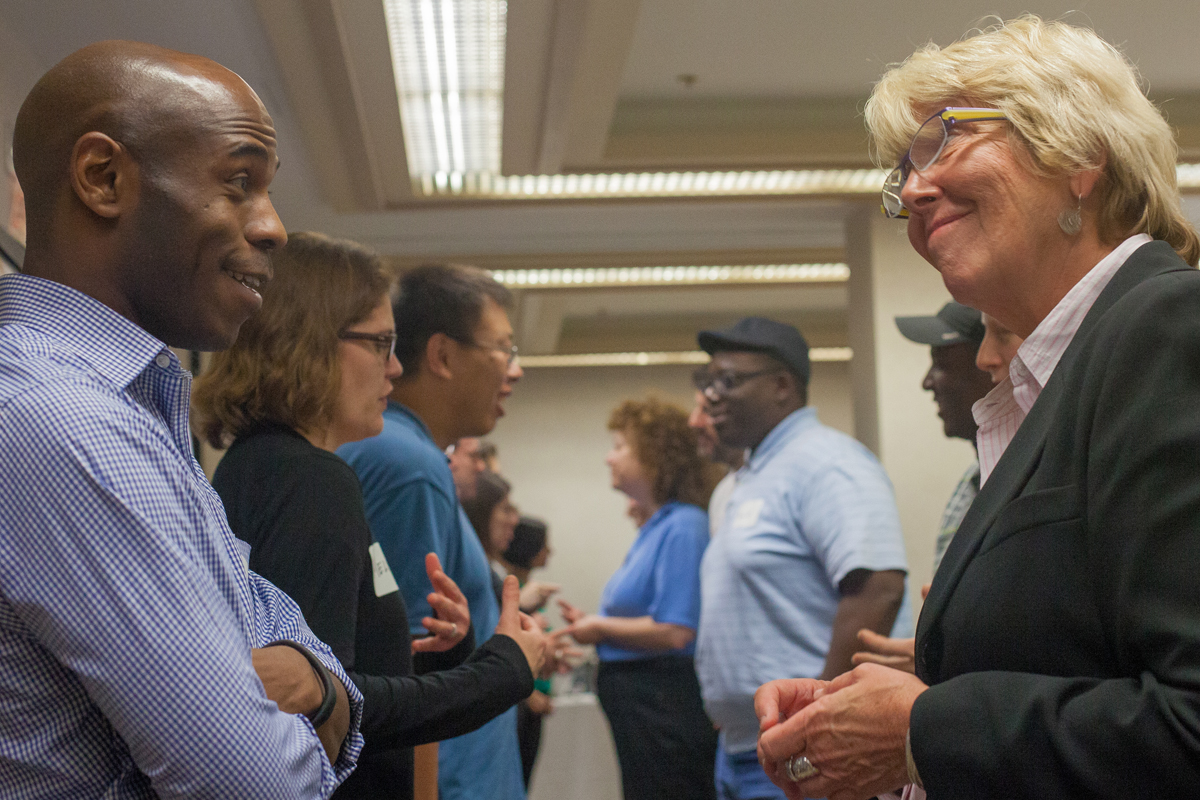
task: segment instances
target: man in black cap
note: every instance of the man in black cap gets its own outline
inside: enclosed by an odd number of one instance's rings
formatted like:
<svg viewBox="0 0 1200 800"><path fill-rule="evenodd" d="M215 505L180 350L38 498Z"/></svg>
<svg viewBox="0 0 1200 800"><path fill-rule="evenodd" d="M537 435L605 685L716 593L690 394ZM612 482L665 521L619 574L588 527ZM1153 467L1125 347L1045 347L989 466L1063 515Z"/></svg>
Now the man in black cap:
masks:
<svg viewBox="0 0 1200 800"><path fill-rule="evenodd" d="M725 330L700 332L699 344L713 359L695 378L722 445L749 450L748 461L738 470L726 509L702 562L701 613L695 661L707 712L721 730L716 772L718 797L743 799L784 797L759 768L755 749L759 725L752 698L760 684L783 677L834 677L849 669L859 629L911 636L911 616L901 609L905 594L906 556L891 485L876 458L859 442L820 423L806 399L810 368L807 343L795 327L752 316Z"/></svg>
<svg viewBox="0 0 1200 800"><path fill-rule="evenodd" d="M990 391L993 385L990 375L976 366L976 357L985 335L985 328L979 311L952 301L943 306L936 316L895 317L895 321L901 333L910 341L931 346L931 365L922 382L922 388L932 392L946 437L965 439L975 445L977 426L972 410L973 405ZM980 472L977 459L962 477L943 515L935 549L934 572L938 567L945 550L979 489Z"/></svg>
<svg viewBox="0 0 1200 800"><path fill-rule="evenodd" d="M909 340L930 346L932 364L922 380L922 388L933 392L946 437L965 439L976 445L977 424L972 409L994 387L992 371L1007 375L1007 363L1016 346L998 346L997 337L1004 336L1009 343L1016 336L1002 329L992 331L993 345L989 350L990 371L978 366L980 349L988 332L980 312L951 300L934 316L896 317L895 321L901 333ZM936 543L933 569L935 573L950 542L980 488L980 470L977 458L968 468L957 485L943 513ZM864 648L853 656L854 663L877 663L910 672L914 671L914 640L910 638L887 638L868 630L861 630L858 637Z"/></svg>

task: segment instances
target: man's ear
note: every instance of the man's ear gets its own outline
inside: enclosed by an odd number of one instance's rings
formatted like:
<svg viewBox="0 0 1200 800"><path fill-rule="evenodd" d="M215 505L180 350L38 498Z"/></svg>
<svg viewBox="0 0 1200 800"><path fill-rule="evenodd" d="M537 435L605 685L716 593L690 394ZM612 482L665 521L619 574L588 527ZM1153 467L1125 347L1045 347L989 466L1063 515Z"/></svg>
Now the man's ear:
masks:
<svg viewBox="0 0 1200 800"><path fill-rule="evenodd" d="M803 406L806 402L807 388L790 370L784 369L773 376L775 383L774 387L777 400L781 403L787 403L795 395L801 399Z"/></svg>
<svg viewBox="0 0 1200 800"><path fill-rule="evenodd" d="M70 178L73 190L82 203L99 216L106 219L116 219L136 197L137 168L126 147L101 132L93 131L85 134L77 140L72 151Z"/></svg>
<svg viewBox="0 0 1200 800"><path fill-rule="evenodd" d="M454 348L457 344L452 338L443 333L435 333L428 338L425 348L425 360L424 367L432 374L446 380L453 378L454 371L452 367L454 352Z"/></svg>
<svg viewBox="0 0 1200 800"><path fill-rule="evenodd" d="M784 401L793 393L795 386L795 379L788 370L780 369L779 371L770 376L773 382L774 393L779 401Z"/></svg>

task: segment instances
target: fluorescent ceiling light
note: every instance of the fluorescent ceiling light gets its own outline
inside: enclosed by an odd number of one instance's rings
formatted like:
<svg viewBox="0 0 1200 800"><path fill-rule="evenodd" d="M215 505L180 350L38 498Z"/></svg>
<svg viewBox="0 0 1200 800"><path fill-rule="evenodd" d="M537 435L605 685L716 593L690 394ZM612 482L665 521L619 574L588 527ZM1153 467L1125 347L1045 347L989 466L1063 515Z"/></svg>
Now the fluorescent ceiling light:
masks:
<svg viewBox="0 0 1200 800"><path fill-rule="evenodd" d="M832 169L828 170L780 170L573 174L506 176L483 173L469 175L456 185L437 181L433 176L413 174L414 192L428 196L459 196L504 199L615 198L646 197L793 195L801 194L876 195L880 193L886 173L873 169Z"/></svg>
<svg viewBox="0 0 1200 800"><path fill-rule="evenodd" d="M420 177L419 184L431 186L430 193L461 192L469 176L499 174L502 127L506 9L505 0L383 0L410 174Z"/></svg>
<svg viewBox="0 0 1200 800"><path fill-rule="evenodd" d="M849 267L843 263L819 264L783 264L775 265L577 268L513 270L496 270L491 273L496 280L512 288L602 288L644 286L668 286L757 283L845 282L849 277Z"/></svg>
<svg viewBox="0 0 1200 800"><path fill-rule="evenodd" d="M879 197L886 172L874 169L835 169L813 170L791 170L660 172L535 175L509 176L482 172L470 174L449 182L435 176L412 173L414 192L419 195L517 200L729 196L814 195ZM1200 164L1177 164L1177 180L1180 190L1200 191Z"/></svg>
<svg viewBox="0 0 1200 800"><path fill-rule="evenodd" d="M503 0L383 0L410 173L416 195L502 199L612 198L655 197L793 195L871 196L879 194L886 173L878 169L859 169L657 172L502 176L500 170L507 3ZM1200 190L1200 164L1178 164L1177 172L1180 189Z"/></svg>
<svg viewBox="0 0 1200 800"><path fill-rule="evenodd" d="M807 170L788 170L663 172L503 176L483 172L465 176L462 181L454 183L439 182L433 176L413 174L414 192L428 196L456 196L501 199L544 199L796 195L879 196L886 175L885 171L873 169L841 169ZM1178 164L1177 169L1178 186L1184 190L1200 190L1200 164Z"/></svg>
<svg viewBox="0 0 1200 800"><path fill-rule="evenodd" d="M1200 189L1200 164L1177 164L1177 180L1180 189Z"/></svg>
<svg viewBox="0 0 1200 800"><path fill-rule="evenodd" d="M705 364L711 357L703 351L683 351L679 352L644 352L538 355L520 355L521 368L636 366L691 364ZM814 362L849 362L854 355L850 347L816 347L809 350L810 360Z"/></svg>

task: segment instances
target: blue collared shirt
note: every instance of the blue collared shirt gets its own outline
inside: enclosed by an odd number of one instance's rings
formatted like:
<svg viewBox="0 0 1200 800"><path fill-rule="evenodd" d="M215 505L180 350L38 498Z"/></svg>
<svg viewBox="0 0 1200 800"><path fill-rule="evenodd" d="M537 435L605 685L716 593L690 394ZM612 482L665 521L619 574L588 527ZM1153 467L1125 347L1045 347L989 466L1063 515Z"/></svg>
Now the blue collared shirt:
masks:
<svg viewBox="0 0 1200 800"><path fill-rule="evenodd" d="M384 430L377 436L341 446L336 453L353 467L362 485L366 513L373 535L380 545L403 594L413 637L428 635L420 620L433 614L426 596L433 590L423 562L427 553L436 552L447 575L456 582L467 599L478 646L491 637L499 620L499 607L492 587L491 570L484 550L457 498L446 454L438 448L424 422L406 407L390 400L384 414Z"/></svg>
<svg viewBox="0 0 1200 800"><path fill-rule="evenodd" d="M656 511L641 528L621 566L608 581L602 595L599 612L603 617L650 617L657 622L684 626L695 631L699 624L700 602L699 566L709 539L707 513L695 506L670 501ZM600 661L634 660L662 655L694 655L695 640L682 648L668 651L632 650L605 643L597 644L596 651Z"/></svg>
<svg viewBox="0 0 1200 800"><path fill-rule="evenodd" d="M739 471L724 516L702 562L702 604L697 646L697 670L708 714L722 730L725 748L733 754L754 748L759 725L753 709L753 693L766 681L790 677L817 677L823 670L840 595L837 586L854 569L907 571L905 549L890 481L873 455L856 440L819 423L814 408L806 407L793 412L770 432ZM906 602L901 608L892 635L911 635L911 615Z"/></svg>
<svg viewBox="0 0 1200 800"><path fill-rule="evenodd" d="M478 645L492 636L499 619L499 606L493 590L491 569L480 542L457 499L447 458L434 441L428 428L414 412L399 403L390 402L384 414L384 429L378 436L341 446L337 453L355 469L362 486L366 512L375 540L379 543L404 596L412 632L417 636L426 633L419 620L432 612L426 598L432 589L423 561L428 552L437 552L445 573L457 583L467 600ZM525 794L516 729L516 706L472 732L439 743L439 797L443 800L524 800Z"/></svg>
<svg viewBox="0 0 1200 800"><path fill-rule="evenodd" d="M0 275L0 662L0 787L5 798L271 798L326 797L351 770L360 750L361 696L327 647L311 634L294 602L247 568L245 556L227 524L222 505L192 455L188 419L191 378L164 344L98 301L61 284L25 275ZM332 768L307 718L283 713L266 696L251 663L250 649L283 638L298 640L318 655L343 682L352 700L352 730Z"/></svg>

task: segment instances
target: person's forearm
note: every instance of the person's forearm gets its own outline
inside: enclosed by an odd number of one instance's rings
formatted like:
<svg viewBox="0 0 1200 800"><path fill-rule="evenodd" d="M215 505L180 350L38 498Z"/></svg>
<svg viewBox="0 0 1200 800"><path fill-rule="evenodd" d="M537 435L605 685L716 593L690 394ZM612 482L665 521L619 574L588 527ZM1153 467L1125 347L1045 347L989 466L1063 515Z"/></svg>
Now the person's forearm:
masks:
<svg viewBox="0 0 1200 800"><path fill-rule="evenodd" d="M333 683L337 697L333 711L329 719L316 730L319 739L331 764L336 763L343 744L349 731L351 720L351 710L347 692L345 686L336 678Z"/></svg>
<svg viewBox="0 0 1200 800"><path fill-rule="evenodd" d="M855 587L853 593L844 594L838 605L833 627L831 642L821 679L830 680L853 668L852 656L860 647L857 637L858 630L865 628L886 636L890 632L903 599L904 587L904 573L891 570L870 573L860 587Z"/></svg>
<svg viewBox="0 0 1200 800"><path fill-rule="evenodd" d="M509 636L497 635L476 650L464 664L452 669L419 676L366 676L355 673L351 676L364 695L364 714L362 726L364 737L379 746L412 746L454 737L474 730L529 695L533 689L533 677L521 649Z"/></svg>
<svg viewBox="0 0 1200 800"><path fill-rule="evenodd" d="M597 623L598 628L604 643L628 649L635 649L653 651L665 651L678 649L687 646L695 637L695 631L685 626L675 624L658 622L649 616L635 618L619 617L599 617Z"/></svg>
<svg viewBox="0 0 1200 800"><path fill-rule="evenodd" d="M333 714L317 731L317 737L336 772L347 773L354 763L349 759L339 760L347 743L354 743L349 755L356 759L363 740L360 733L363 713L363 697L329 646L317 637L306 625L298 605L271 583L256 573L250 572L251 591L259 598L263 608L271 608L273 613L263 620L264 630L260 633L272 639L289 639L302 645L326 667L333 676L337 699Z"/></svg>

